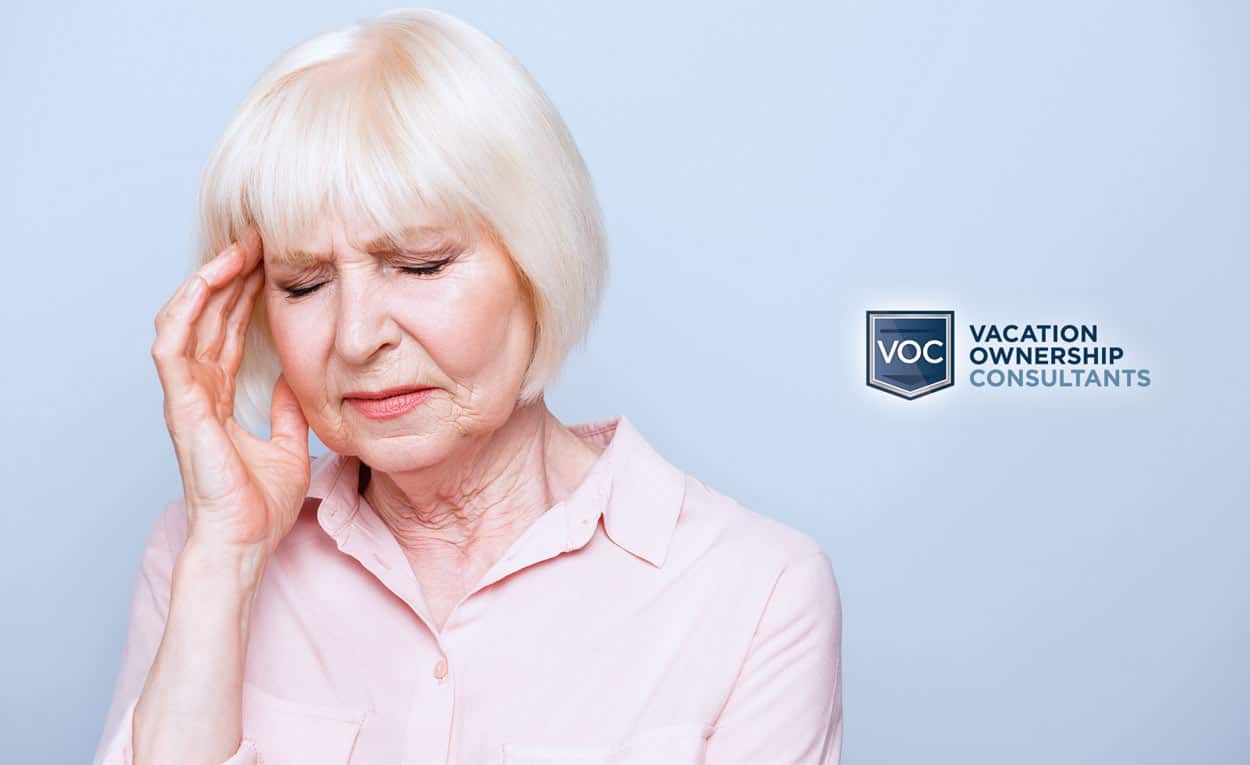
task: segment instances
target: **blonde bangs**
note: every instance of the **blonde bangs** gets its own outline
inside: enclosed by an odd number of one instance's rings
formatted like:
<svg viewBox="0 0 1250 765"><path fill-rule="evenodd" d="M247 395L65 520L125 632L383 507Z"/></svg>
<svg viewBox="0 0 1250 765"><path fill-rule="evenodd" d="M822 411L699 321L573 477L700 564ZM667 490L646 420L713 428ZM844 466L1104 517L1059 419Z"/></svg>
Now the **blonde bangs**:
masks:
<svg viewBox="0 0 1250 765"><path fill-rule="evenodd" d="M470 191L447 159L458 148L434 146L428 136L442 132L453 118L411 78L396 77L390 70L404 66L401 50L388 46L385 56L374 53L366 64L335 71L343 62L332 61L292 73L258 101L232 142L241 156L223 158L221 178L220 188L234 191L216 205L232 223L224 247L251 222L257 223L267 246L283 253L300 246L328 215L355 222L353 247L379 236L398 237L404 228L421 223L447 228L463 240L470 240L489 223ZM404 112L394 105L406 104Z"/></svg>
<svg viewBox="0 0 1250 765"><path fill-rule="evenodd" d="M428 9L399 9L301 43L277 59L254 84L208 160L200 183L200 237L195 266L208 261L255 223L270 253L302 249L327 216L345 221L356 248L377 237L398 238L405 229L421 225L438 226L470 247L484 235L508 253L537 317L534 355L518 398L532 402L555 377L572 345L584 338L598 307L607 276L607 247L599 208L585 164L555 107L520 63L492 38L450 15ZM260 297L247 330L245 351L236 380L236 415L241 425L259 435L267 425L269 401L280 367Z"/></svg>

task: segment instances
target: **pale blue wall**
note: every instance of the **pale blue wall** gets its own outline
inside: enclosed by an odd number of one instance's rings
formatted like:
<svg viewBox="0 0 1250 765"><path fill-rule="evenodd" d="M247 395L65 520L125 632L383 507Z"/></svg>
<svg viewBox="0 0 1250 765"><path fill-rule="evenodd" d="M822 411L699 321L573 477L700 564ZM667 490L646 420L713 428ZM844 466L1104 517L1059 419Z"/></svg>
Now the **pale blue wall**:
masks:
<svg viewBox="0 0 1250 765"><path fill-rule="evenodd" d="M845 612L846 763L1244 763L1250 760L1250 581L1245 317L1250 189L1249 14L1245 2L1083 0L728 4L633 1L629 3L460 2L441 6L495 35L528 65L560 106L592 169L610 225L614 262L608 299L588 351L575 357L548 400L567 423L626 413L674 462L747 505L809 531L827 545L841 583ZM6 3L0 30L4 368L5 606L1 724L10 762L86 762L96 744L120 657L130 587L144 537L159 508L181 490L149 353L153 316L186 271L198 170L232 110L262 66L299 39L390 7L379 3ZM953 308L966 346L968 321L1093 321L1153 374L1149 389L978 391L966 383L911 403L868 389L862 381L866 308Z"/></svg>

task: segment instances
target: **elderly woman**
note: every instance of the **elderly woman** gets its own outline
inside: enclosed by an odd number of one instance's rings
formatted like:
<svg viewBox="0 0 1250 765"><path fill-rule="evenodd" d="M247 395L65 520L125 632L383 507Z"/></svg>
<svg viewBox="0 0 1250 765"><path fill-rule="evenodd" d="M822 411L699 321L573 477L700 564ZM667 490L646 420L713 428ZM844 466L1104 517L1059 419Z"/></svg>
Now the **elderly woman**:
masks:
<svg viewBox="0 0 1250 765"><path fill-rule="evenodd" d="M542 392L591 323L605 282L606 252L599 210L584 162L552 104L518 62L490 37L454 18L430 10L399 10L308 41L283 56L256 82L205 168L201 199L201 265L158 312L153 350L184 493L160 512L143 552L114 699L95 759L107 763L640 764L837 763L841 746L840 606L830 559L813 538L743 507L667 462L625 416L566 426L547 409ZM310 459L309 427L330 451Z"/></svg>

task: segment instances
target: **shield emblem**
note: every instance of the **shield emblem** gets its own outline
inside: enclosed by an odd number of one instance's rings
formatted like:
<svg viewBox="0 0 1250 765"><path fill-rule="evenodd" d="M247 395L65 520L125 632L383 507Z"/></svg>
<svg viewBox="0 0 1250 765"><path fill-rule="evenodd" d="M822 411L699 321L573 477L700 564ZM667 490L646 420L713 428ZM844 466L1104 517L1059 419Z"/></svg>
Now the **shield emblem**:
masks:
<svg viewBox="0 0 1250 765"><path fill-rule="evenodd" d="M867 311L867 385L904 398L913 399L953 385L954 364L953 311Z"/></svg>

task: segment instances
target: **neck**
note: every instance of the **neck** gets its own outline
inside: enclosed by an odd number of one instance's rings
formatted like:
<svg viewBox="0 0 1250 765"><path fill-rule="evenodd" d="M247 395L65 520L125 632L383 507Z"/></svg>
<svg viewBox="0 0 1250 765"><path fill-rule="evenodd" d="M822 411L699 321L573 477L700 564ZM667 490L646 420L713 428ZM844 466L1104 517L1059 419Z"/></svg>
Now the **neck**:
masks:
<svg viewBox="0 0 1250 765"><path fill-rule="evenodd" d="M473 441L440 464L396 475L373 471L362 496L390 530L414 567L456 568L469 573L489 568L535 519L576 489L603 450L584 442L552 415L541 397L534 404L516 409L504 426Z"/></svg>

